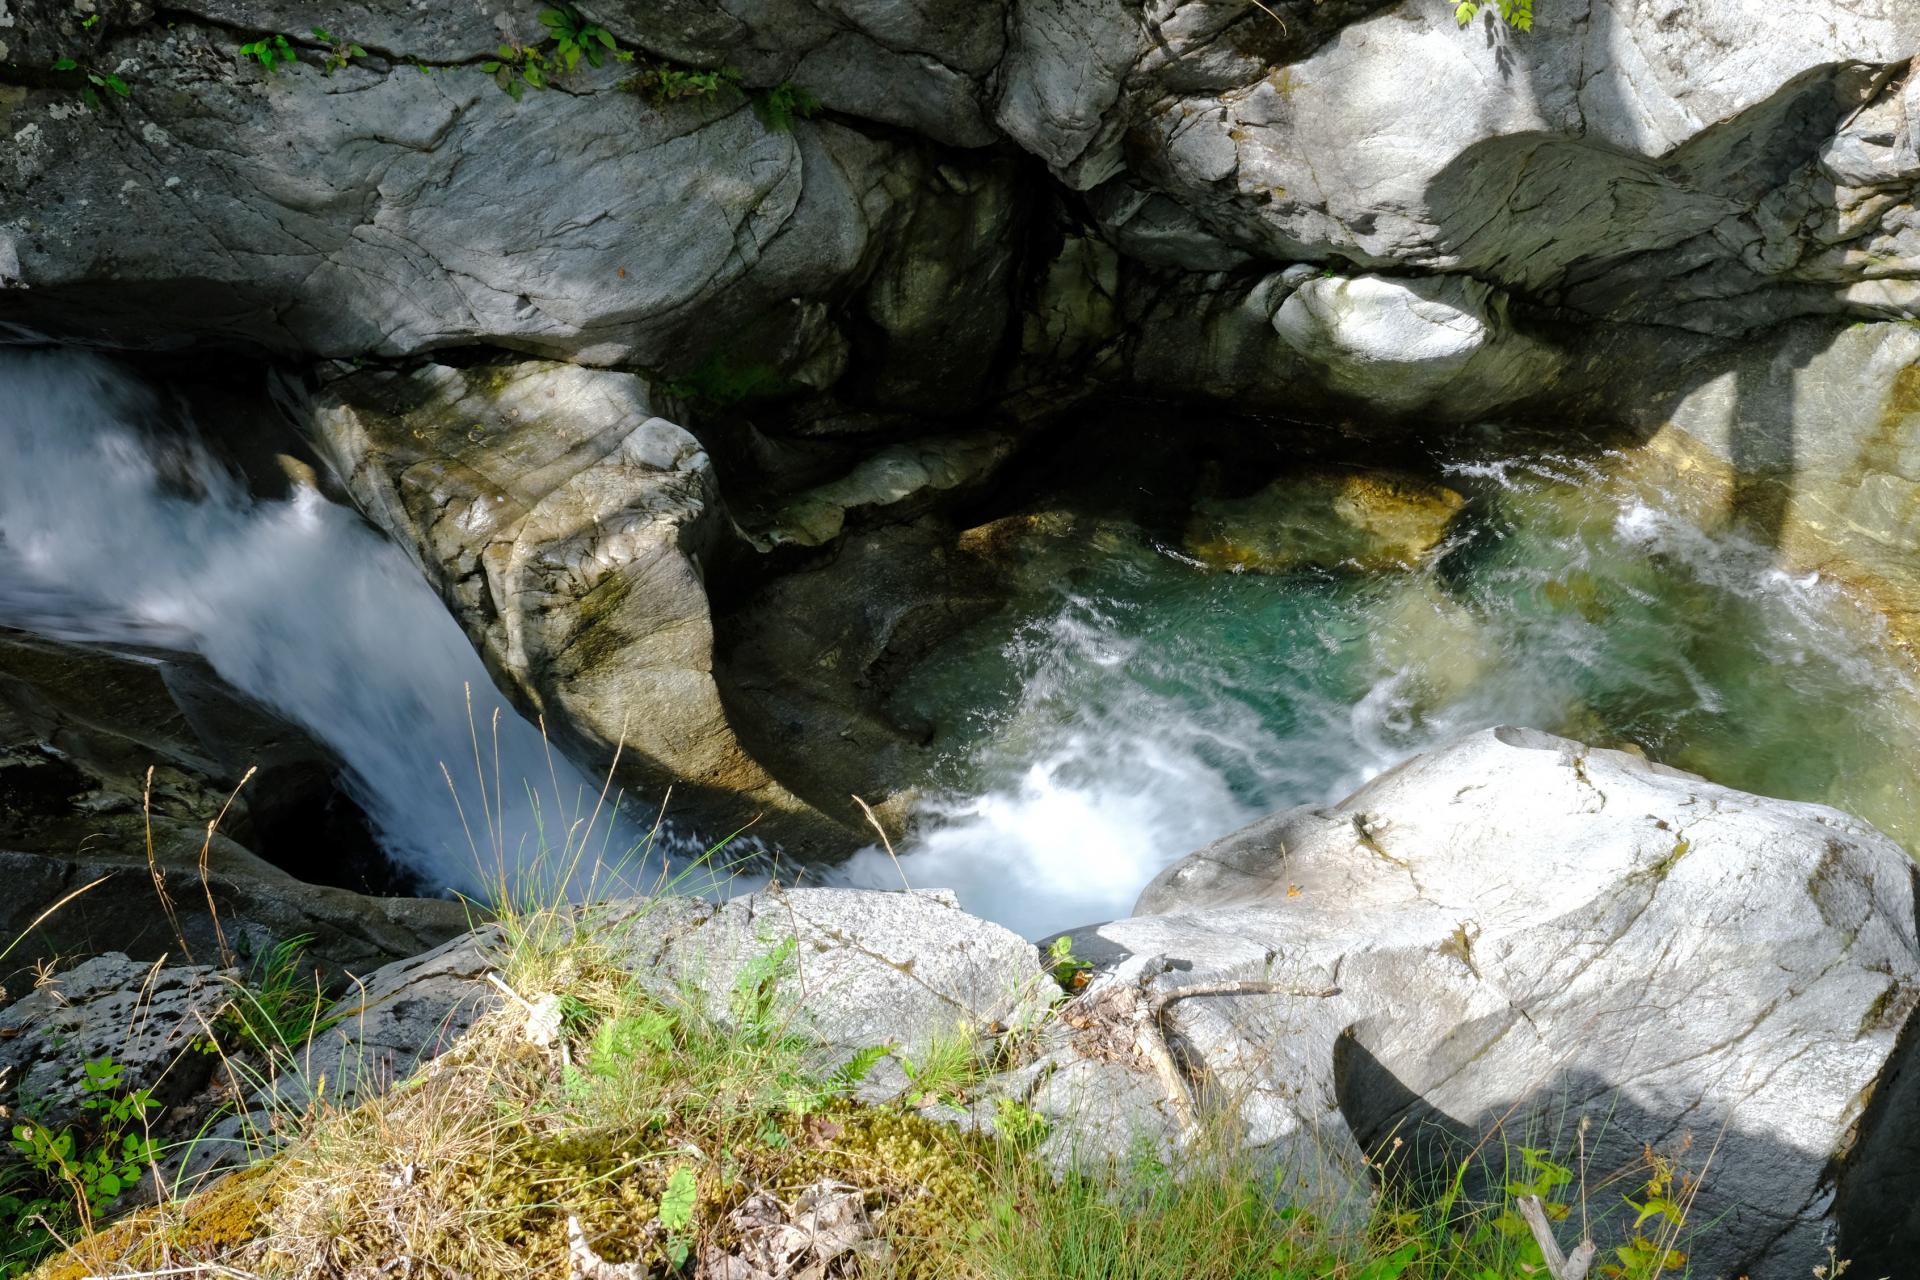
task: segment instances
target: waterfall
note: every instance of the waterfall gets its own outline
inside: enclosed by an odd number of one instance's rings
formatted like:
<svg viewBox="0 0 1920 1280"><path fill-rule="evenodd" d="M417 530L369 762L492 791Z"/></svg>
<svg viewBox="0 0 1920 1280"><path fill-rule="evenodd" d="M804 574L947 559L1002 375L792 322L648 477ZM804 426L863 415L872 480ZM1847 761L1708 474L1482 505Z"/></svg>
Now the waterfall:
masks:
<svg viewBox="0 0 1920 1280"><path fill-rule="evenodd" d="M153 430L162 408L151 390L106 360L68 350L0 350L0 623L74 641L142 644L198 653L227 682L306 729L344 762L346 788L369 816L388 854L435 891L486 892L545 856L550 874L569 838L609 857L624 853L640 836L602 815L590 832L583 825L600 788L549 749L538 730L504 704L474 650L413 563L350 511L303 485L288 500L258 500L192 436Z"/></svg>

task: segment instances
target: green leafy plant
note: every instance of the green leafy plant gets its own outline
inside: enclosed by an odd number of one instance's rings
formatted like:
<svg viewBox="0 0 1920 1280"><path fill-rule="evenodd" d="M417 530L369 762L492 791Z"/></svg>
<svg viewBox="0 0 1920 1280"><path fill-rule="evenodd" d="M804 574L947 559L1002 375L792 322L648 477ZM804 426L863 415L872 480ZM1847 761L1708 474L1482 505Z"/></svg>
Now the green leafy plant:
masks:
<svg viewBox="0 0 1920 1280"><path fill-rule="evenodd" d="M675 1271L684 1266L689 1254L692 1241L690 1230L697 1201L697 1178L690 1166L680 1165L672 1170L659 1203L658 1218L667 1235L665 1249L669 1260Z"/></svg>
<svg viewBox="0 0 1920 1280"><path fill-rule="evenodd" d="M538 16L540 23L547 28L554 43L553 58L568 70L573 70L584 56L593 67L602 66L609 54L619 61L632 61L633 53L620 49L613 35L605 28L589 22L570 6L542 10Z"/></svg>
<svg viewBox="0 0 1920 1280"><path fill-rule="evenodd" d="M496 57L482 62L481 70L491 75L499 88L517 101L523 97L526 88L545 89L549 82L549 70L546 58L538 46L503 44L496 49Z"/></svg>
<svg viewBox="0 0 1920 1280"><path fill-rule="evenodd" d="M1501 21L1521 31L1530 31L1533 19L1532 0L1457 0L1454 11L1456 20L1461 26L1467 25L1483 8L1499 17Z"/></svg>
<svg viewBox="0 0 1920 1280"><path fill-rule="evenodd" d="M129 85L119 76L79 62L71 57L63 57L53 63L51 69L57 72L78 71L83 75L86 83L82 90L83 103L89 111L97 112L102 105L99 91L103 90L112 95L123 98L129 97L131 92Z"/></svg>
<svg viewBox="0 0 1920 1280"><path fill-rule="evenodd" d="M681 67L670 63L661 63L643 68L620 85L624 90L644 96L657 107L671 102L715 95L725 89L739 87L741 78L737 69L731 66L709 69Z"/></svg>
<svg viewBox="0 0 1920 1280"><path fill-rule="evenodd" d="M789 82L782 82L760 96L756 103L756 110L765 124L770 128L781 131L790 130L795 118L810 118L819 111L821 105L818 99L808 91Z"/></svg>
<svg viewBox="0 0 1920 1280"><path fill-rule="evenodd" d="M1085 986L1090 979L1092 964L1074 954L1072 940L1069 935L1060 935L1047 948L1047 959L1050 971L1055 981L1066 991L1076 991Z"/></svg>
<svg viewBox="0 0 1920 1280"><path fill-rule="evenodd" d="M1048 1120L1028 1105L1014 1098L1004 1096L995 1100L994 1130L997 1135L1020 1151L1030 1150L1045 1139L1050 1131Z"/></svg>
<svg viewBox="0 0 1920 1280"><path fill-rule="evenodd" d="M280 68L297 61L296 51L284 35L273 34L239 45L237 52L242 59L253 58L268 74L276 74Z"/></svg>
<svg viewBox="0 0 1920 1280"><path fill-rule="evenodd" d="M327 49L323 63L325 73L330 75L335 71L345 68L353 58L365 58L367 54L364 48L349 41L339 39L325 29L315 26L310 29L312 34Z"/></svg>
<svg viewBox="0 0 1920 1280"><path fill-rule="evenodd" d="M81 1122L56 1129L33 1120L14 1125L7 1145L21 1161L11 1181L0 1185L0 1224L8 1228L0 1249L0 1278L22 1274L74 1227L86 1228L131 1186L154 1157L154 1145L144 1132L144 1114L158 1107L149 1089L127 1089L123 1065L106 1056L83 1063L81 1110L85 1113Z"/></svg>
<svg viewBox="0 0 1920 1280"><path fill-rule="evenodd" d="M1694 1185L1677 1172L1674 1162L1649 1150L1644 1154L1649 1168L1639 1203L1625 1196L1623 1202L1636 1213L1629 1238L1614 1250L1616 1260L1600 1267L1600 1274L1612 1280L1654 1280L1662 1274L1680 1269L1686 1265L1686 1255L1673 1247L1685 1225Z"/></svg>

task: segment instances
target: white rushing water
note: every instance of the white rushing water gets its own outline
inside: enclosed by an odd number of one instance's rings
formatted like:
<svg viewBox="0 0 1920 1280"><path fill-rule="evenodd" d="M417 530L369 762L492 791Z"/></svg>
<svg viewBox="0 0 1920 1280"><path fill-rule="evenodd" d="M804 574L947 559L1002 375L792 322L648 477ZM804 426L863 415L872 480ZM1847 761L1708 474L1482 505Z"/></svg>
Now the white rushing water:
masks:
<svg viewBox="0 0 1920 1280"><path fill-rule="evenodd" d="M0 350L0 625L81 641L134 642L201 654L221 677L312 732L343 759L347 787L372 820L389 856L419 875L427 889L485 893L506 872L539 859L542 843L564 847L568 829L612 857L635 837L602 817L591 833L575 824L592 810L597 787L548 748L536 729L503 703L472 647L412 562L347 509L304 487L287 501L258 501L192 437L151 432L159 407L150 391L108 362L70 351Z"/></svg>
<svg viewBox="0 0 1920 1280"><path fill-rule="evenodd" d="M1533 457L1479 470L1482 518L1425 572L1335 576L1204 573L1176 550L1150 542L1077 548L1027 568L1040 585L1021 608L972 629L909 679L912 718L937 725L932 793L896 868L882 850L863 850L844 873L855 884L955 887L964 905L1031 936L1126 914L1146 881L1179 857L1286 805L1331 803L1407 756L1492 724L1525 724L1603 744L1626 743L1732 786L1848 807L1912 846L1920 825L1910 745L1920 718L1913 679L1889 651L1883 626L1830 581L1780 571L1770 553L1731 532L1710 534L1638 497L1609 491L1588 463Z"/></svg>
<svg viewBox="0 0 1920 1280"><path fill-rule="evenodd" d="M900 867L878 849L815 877L830 883L955 888L968 908L1031 936L1127 913L1144 883L1174 859L1284 805L1331 802L1407 755L1487 724L1528 724L1602 743L1624 741L1733 786L1849 807L1912 847L1920 833L1910 755L1920 702L1880 631L1830 582L1780 572L1767 552L1730 534L1708 534L1644 501L1606 497L1589 464L1535 459L1458 469L1478 511L1439 563L1416 573L1272 576L1213 572L1141 533L1059 544L1026 570L1016 605L954 639L895 692L910 722L935 724L935 768ZM410 559L345 508L306 488L285 501L259 500L124 370L78 352L0 351L0 623L62 638L197 652L228 682L306 728L344 761L347 785L391 856L433 889L488 893L564 845L621 862L641 838L638 827L605 820L584 836L574 827L598 792L501 699L461 631ZM659 863L631 867L624 883L650 883Z"/></svg>

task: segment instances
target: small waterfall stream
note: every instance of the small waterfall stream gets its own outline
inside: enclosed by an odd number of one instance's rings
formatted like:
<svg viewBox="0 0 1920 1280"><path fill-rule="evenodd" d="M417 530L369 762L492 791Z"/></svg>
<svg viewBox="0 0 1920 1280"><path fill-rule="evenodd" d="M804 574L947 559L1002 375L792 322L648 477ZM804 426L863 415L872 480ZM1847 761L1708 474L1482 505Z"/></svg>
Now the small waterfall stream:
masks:
<svg viewBox="0 0 1920 1280"><path fill-rule="evenodd" d="M0 351L0 623L74 641L138 643L198 653L229 683L306 728L345 761L347 788L371 819L389 855L436 891L482 892L548 840L557 846L574 817L591 810L598 786L552 752L535 728L504 704L472 647L414 564L349 510L304 487L287 501L258 501L192 437L148 430L162 409L152 392L115 365L74 351Z"/></svg>
<svg viewBox="0 0 1920 1280"><path fill-rule="evenodd" d="M1466 732L1502 723L1534 726L1604 746L1626 746L1735 788L1832 804L1867 818L1910 848L1920 844L1920 794L1911 751L1920 729L1920 688L1892 648L1883 623L1830 580L1789 574L1737 533L1708 534L1641 495L1611 487L1593 461L1533 454L1450 468L1472 503L1435 560L1416 572L1263 574L1205 571L1166 539L1099 520L1033 553L1018 603L941 647L895 694L914 720L937 726L921 831L900 854L913 884L954 886L964 904L1032 936L1127 913L1143 884L1174 859L1280 807L1333 802L1397 761ZM857 884L898 885L899 874L882 851L867 849L847 869Z"/></svg>

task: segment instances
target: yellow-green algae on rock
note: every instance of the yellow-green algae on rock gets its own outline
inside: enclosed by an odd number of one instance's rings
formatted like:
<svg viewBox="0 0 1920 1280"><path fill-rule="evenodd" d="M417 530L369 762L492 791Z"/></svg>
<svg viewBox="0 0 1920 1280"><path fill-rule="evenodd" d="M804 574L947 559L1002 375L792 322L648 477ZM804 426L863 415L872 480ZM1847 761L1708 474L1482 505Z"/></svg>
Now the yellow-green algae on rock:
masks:
<svg viewBox="0 0 1920 1280"><path fill-rule="evenodd" d="M1195 557L1216 568L1281 573L1307 568L1343 568L1364 571L1418 567L1439 547L1453 518L1466 503L1461 494L1429 480L1397 472L1326 469L1281 477L1249 497L1205 500L1198 504L1188 530L1187 548Z"/></svg>

